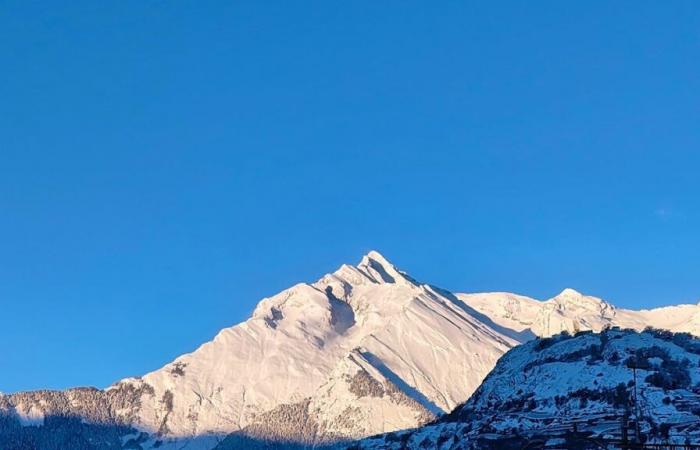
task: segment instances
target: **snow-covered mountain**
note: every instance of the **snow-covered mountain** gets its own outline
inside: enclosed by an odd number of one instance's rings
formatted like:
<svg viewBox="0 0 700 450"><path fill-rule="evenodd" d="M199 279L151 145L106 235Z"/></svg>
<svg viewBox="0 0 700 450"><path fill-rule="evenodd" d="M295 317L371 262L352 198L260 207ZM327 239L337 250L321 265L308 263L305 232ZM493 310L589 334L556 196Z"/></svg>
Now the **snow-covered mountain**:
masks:
<svg viewBox="0 0 700 450"><path fill-rule="evenodd" d="M81 436L87 448L103 448L89 443L101 442L104 448L176 448L198 449L251 447L253 442L319 444L363 437L417 426L449 412L468 399L503 354L515 346L539 336L549 336L563 330L599 330L610 324L641 329L648 325L697 333L700 329L700 309L695 304L637 312L618 309L602 300L568 289L547 302L507 293L456 294L419 282L398 269L377 252L371 252L356 266L345 265L315 282L299 284L260 302L249 320L221 331L213 340L157 370L137 378L127 378L106 389L82 388L60 392L40 391L0 396L0 439L27 439L31 443L59 440L54 448L66 448L59 438ZM84 444L71 441L71 449Z"/></svg>
<svg viewBox="0 0 700 450"><path fill-rule="evenodd" d="M508 352L467 402L433 424L414 430L392 433L368 439L352 445L352 449L438 449L447 450L524 448L525 443L538 445L529 448L608 448L600 444L605 440L638 439L648 442L699 443L700 437L700 340L689 335L653 330L640 333L616 328L599 333L581 332L574 336L564 334L529 342Z"/></svg>
<svg viewBox="0 0 700 450"><path fill-rule="evenodd" d="M472 393L500 356L517 342L496 332L470 315L458 299L447 293L417 282L397 269L377 252L371 252L355 267L347 265L311 284L299 284L259 303L250 320L224 331L192 353L178 358L170 364L137 380L123 381L136 386L151 385L155 393L143 397L137 425L146 430L160 430L162 437L184 437L202 434L226 434L237 431L268 439L292 439L303 442L323 442L344 437L356 437L413 426L450 411ZM165 414L162 399L170 396L172 408Z"/></svg>
<svg viewBox="0 0 700 450"><path fill-rule="evenodd" d="M220 332L212 341L143 377L126 379L103 391L91 391L104 414L93 414L91 404L85 405L83 392L17 394L4 397L5 409L14 411L23 423L39 424L52 415L81 414L89 422L117 424L135 429L122 439L144 447L175 448L213 448L228 434L243 435L265 440L319 443L365 436L419 425L451 410L469 397L502 354L520 342L472 316L472 310L451 293L420 283L397 269L377 252L369 252L356 267L347 265L311 284L299 284L259 303L249 320Z"/></svg>
<svg viewBox="0 0 700 450"><path fill-rule="evenodd" d="M456 294L458 298L491 321L504 332L522 341L536 336L545 337L566 331L572 333L583 330L599 331L606 327L615 326L640 330L648 326L679 332L688 332L695 335L700 335L700 306L695 304L673 306L637 311L618 308L599 298L582 294L572 289L564 289L560 294L546 301L539 301L528 297L507 293Z"/></svg>

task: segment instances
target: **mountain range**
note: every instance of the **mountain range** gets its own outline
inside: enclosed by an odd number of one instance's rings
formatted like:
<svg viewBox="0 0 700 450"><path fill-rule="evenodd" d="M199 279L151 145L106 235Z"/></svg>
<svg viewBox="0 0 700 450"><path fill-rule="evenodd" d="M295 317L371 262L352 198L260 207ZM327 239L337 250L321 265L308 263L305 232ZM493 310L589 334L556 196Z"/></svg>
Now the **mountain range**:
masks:
<svg viewBox="0 0 700 450"><path fill-rule="evenodd" d="M37 391L0 395L0 441L22 448L142 448L181 449L246 448L254 446L301 446L334 444L445 420L477 391L503 354L524 343L566 332L574 334L589 330L598 332L615 326L637 330L651 327L700 335L700 306L684 305L638 311L619 309L603 300L568 289L544 302L512 293L457 294L414 279L374 251L364 256L357 266L346 265L312 283L301 283L259 302L249 320L218 332L214 339L157 370L138 377L124 379L105 389L77 388L64 391Z"/></svg>

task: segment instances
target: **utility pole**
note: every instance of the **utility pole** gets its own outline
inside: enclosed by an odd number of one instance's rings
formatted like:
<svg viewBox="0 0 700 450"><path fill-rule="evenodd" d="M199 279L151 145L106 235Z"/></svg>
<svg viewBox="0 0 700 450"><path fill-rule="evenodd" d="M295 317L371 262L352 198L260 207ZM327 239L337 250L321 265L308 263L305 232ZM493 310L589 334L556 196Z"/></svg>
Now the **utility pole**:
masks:
<svg viewBox="0 0 700 450"><path fill-rule="evenodd" d="M621 429L621 443L623 450L627 450L629 443L629 439L628 435L629 427L629 417L628 404L623 416L620 423Z"/></svg>
<svg viewBox="0 0 700 450"><path fill-rule="evenodd" d="M637 443L641 443L640 434L640 428L639 424L640 418L640 413L638 400L637 393L637 363L635 359L632 367L633 371L634 387L634 393L635 415L635 429L636 439Z"/></svg>

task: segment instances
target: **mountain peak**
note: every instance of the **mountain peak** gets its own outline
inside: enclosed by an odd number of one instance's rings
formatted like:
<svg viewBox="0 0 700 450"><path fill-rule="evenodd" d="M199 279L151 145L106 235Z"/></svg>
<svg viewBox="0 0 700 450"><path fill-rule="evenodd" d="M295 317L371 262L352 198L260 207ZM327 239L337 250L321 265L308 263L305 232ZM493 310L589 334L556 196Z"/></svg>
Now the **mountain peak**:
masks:
<svg viewBox="0 0 700 450"><path fill-rule="evenodd" d="M360 265L366 264L370 261L375 261L380 264L385 265L393 266L393 264L386 259L381 253L375 250L370 250L367 254L363 256Z"/></svg>
<svg viewBox="0 0 700 450"><path fill-rule="evenodd" d="M575 298L584 297L584 294L572 288L564 288L559 294L554 297L557 298Z"/></svg>
<svg viewBox="0 0 700 450"><path fill-rule="evenodd" d="M373 250L366 254L356 268L372 279L379 283L398 283L398 282L410 280L405 274L401 272L381 254L377 251Z"/></svg>
<svg viewBox="0 0 700 450"><path fill-rule="evenodd" d="M582 310L586 310L592 312L597 315L600 314L605 318L610 314L614 314L614 307L605 301L597 297L585 295L571 288L566 288L561 293L549 300L558 309L562 311L566 310L577 311L576 315L580 315Z"/></svg>
<svg viewBox="0 0 700 450"><path fill-rule="evenodd" d="M391 283L395 283L397 278L401 278L401 274L396 269L385 257L375 250L372 250L365 255L364 255L357 268L371 278L378 282Z"/></svg>

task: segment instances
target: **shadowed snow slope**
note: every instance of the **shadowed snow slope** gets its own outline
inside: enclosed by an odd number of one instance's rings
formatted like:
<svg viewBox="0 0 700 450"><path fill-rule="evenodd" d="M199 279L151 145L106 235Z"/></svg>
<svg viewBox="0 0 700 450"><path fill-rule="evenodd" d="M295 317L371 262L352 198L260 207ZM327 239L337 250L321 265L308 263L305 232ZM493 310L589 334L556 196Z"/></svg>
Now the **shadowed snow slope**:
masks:
<svg viewBox="0 0 700 450"><path fill-rule="evenodd" d="M602 300L568 289L552 299L543 302L509 293L455 294L417 281L398 269L377 252L369 252L357 266L344 265L311 284L301 283L260 302L249 320L220 332L212 341L143 377L125 379L105 390L53 392L42 391L0 396L0 411L21 425L42 426L44 417L69 416L93 423L136 429L140 447L181 448L186 445L188 449L234 448L241 439L255 438L257 442L317 444L367 436L420 425L451 410L468 399L503 354L521 342L567 330L600 329L609 324L641 328L647 325L696 332L700 323L697 306L691 305L636 312L617 309Z"/></svg>
<svg viewBox="0 0 700 450"><path fill-rule="evenodd" d="M602 447L594 443L602 439L620 439L623 433L621 426L623 419L634 421L635 414L639 413L639 434L649 442L700 443L700 340L689 335L653 330L640 333L614 329L600 333L582 332L576 336L562 335L530 342L512 350L502 357L480 387L466 403L433 424L416 430L393 433L365 440L353 445L352 449L416 449L435 448L456 450L519 449L536 442L558 444L552 448L585 449ZM635 390L632 366L636 368L637 385Z"/></svg>

